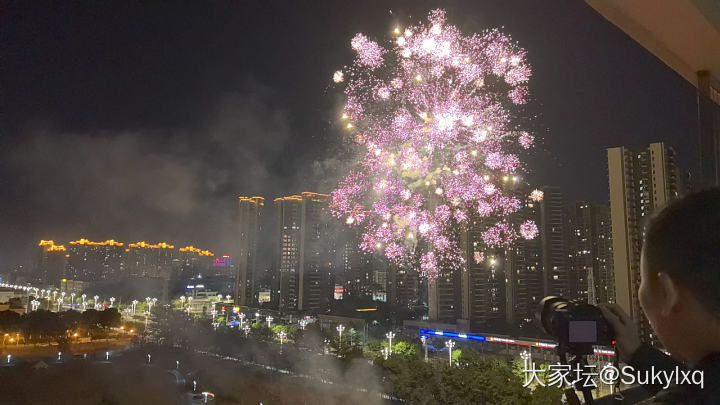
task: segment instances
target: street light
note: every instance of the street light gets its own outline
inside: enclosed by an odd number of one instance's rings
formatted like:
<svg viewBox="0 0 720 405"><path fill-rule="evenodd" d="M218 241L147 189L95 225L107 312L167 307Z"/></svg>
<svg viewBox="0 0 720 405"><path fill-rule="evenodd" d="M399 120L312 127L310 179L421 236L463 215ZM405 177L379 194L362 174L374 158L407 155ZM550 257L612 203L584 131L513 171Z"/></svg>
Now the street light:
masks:
<svg viewBox="0 0 720 405"><path fill-rule="evenodd" d="M70 294L71 298L71 310L74 306L74 299L76 295L76 293L74 292Z"/></svg>
<svg viewBox="0 0 720 405"><path fill-rule="evenodd" d="M287 336L287 334L285 331L281 331L277 334L280 340L280 352L282 355L282 351L284 340Z"/></svg>
<svg viewBox="0 0 720 405"><path fill-rule="evenodd" d="M60 311L60 307L63 301L63 299L61 298L57 298L57 303L58 305L56 313Z"/></svg>
<svg viewBox="0 0 720 405"><path fill-rule="evenodd" d="M112 308L116 299L114 297L110 297L110 308Z"/></svg>
<svg viewBox="0 0 720 405"><path fill-rule="evenodd" d="M132 310L134 316L136 311L136 306L139 302L138 300L134 300L130 303L132 304Z"/></svg>
<svg viewBox="0 0 720 405"><path fill-rule="evenodd" d="M180 364L179 360L176 360L176 369L179 369L179 362Z"/></svg>
<svg viewBox="0 0 720 405"><path fill-rule="evenodd" d="M151 354L147 354L148 362L149 365L151 362Z"/></svg>
<svg viewBox="0 0 720 405"><path fill-rule="evenodd" d="M246 317L246 315L245 314L241 312L238 316L240 319L240 327L243 328L244 326L244 321Z"/></svg>
<svg viewBox="0 0 720 405"><path fill-rule="evenodd" d="M423 335L422 335L420 339L421 339L425 354L425 361L428 361L428 350L426 342L427 340L427 336Z"/></svg>
<svg viewBox="0 0 720 405"><path fill-rule="evenodd" d="M385 334L388 339L389 343L388 348L389 346L389 352L391 355L393 350L392 347L392 340L395 336L394 332L391 331Z"/></svg>
<svg viewBox="0 0 720 405"><path fill-rule="evenodd" d="M341 324L336 327L336 329L339 334L339 339L340 347L342 347L342 334L345 329L345 326Z"/></svg>
<svg viewBox="0 0 720 405"><path fill-rule="evenodd" d="M268 316L266 319L268 328L270 328L272 324L272 321L275 319L271 316Z"/></svg>
<svg viewBox="0 0 720 405"><path fill-rule="evenodd" d="M455 342L451 340L449 340L445 342L446 347L449 349L449 361L452 366L452 350L455 345Z"/></svg>
<svg viewBox="0 0 720 405"><path fill-rule="evenodd" d="M82 300L82 304L83 310L84 312L86 309L86 299L87 295L86 294L82 294L81 296Z"/></svg>
<svg viewBox="0 0 720 405"><path fill-rule="evenodd" d="M387 360L390 354L390 349L386 347L382 348L382 353L385 360Z"/></svg>
<svg viewBox="0 0 720 405"><path fill-rule="evenodd" d="M62 352L58 352L58 355L57 360L60 361L61 361Z"/></svg>
<svg viewBox="0 0 720 405"><path fill-rule="evenodd" d="M100 296L96 295L92 298L94 298L94 307L97 311L98 307L98 306L97 302L99 298L99 297Z"/></svg>
<svg viewBox="0 0 720 405"><path fill-rule="evenodd" d="M531 360L531 354L529 351L525 350L520 353L520 357L523 359L524 363L524 370L525 382L526 384L528 381L528 375L525 371L530 369L529 367Z"/></svg>

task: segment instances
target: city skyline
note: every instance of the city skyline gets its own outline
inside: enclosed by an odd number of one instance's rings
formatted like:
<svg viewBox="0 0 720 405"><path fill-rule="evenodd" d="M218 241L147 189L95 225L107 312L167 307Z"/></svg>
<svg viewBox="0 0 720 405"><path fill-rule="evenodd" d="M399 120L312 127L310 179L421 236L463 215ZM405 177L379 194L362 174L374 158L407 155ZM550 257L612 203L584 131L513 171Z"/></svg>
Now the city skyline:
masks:
<svg viewBox="0 0 720 405"><path fill-rule="evenodd" d="M394 23L417 20L429 10L424 5L399 3L389 6L379 3L351 10L328 3L324 9L332 16L328 28L306 32L291 44L281 38L299 26L279 27L273 13L287 13L287 20L299 25L316 14L291 7L271 10L261 7L247 11L258 18L246 30L275 31L260 49L215 38L216 51L205 46L213 30L198 22L194 27L203 34L193 40L169 30L164 43L174 64L152 57L134 67L130 76L101 57L82 63L85 52L103 54L102 47L74 35L51 35L64 29L59 26L36 27L38 38L19 34L28 27L21 17L46 13L29 5L13 11L16 23L7 27L10 38L3 51L40 61L50 45L66 50L54 65L62 81L39 72L48 94L28 82L28 75L12 57L3 68L22 88L10 83L2 101L9 119L3 121L1 178L5 187L0 217L7 230L0 238L0 263L6 266L26 262L33 243L41 238L69 239L74 235L90 235L103 240L114 237L123 239L168 240L201 245L228 252L235 247L227 226L235 216L232 197L259 194L269 198L306 189L322 192L331 191L348 153L338 142L334 125L338 101L326 89L334 68L347 60L349 39L359 30L381 38ZM539 185L559 185L571 199L606 202L604 148L664 141L674 146L685 163L695 157L695 93L683 80L584 4L571 2L561 5L528 5L520 2L501 8L491 4L477 5L458 1L447 4L449 17L464 30L475 31L502 25L529 52L529 60L535 72L530 84L532 99L527 113L541 146L530 162L530 182ZM109 23L104 13L92 16L69 9L59 12L57 20L87 21L87 39L101 35L111 43L136 43L153 30L141 21L131 26L132 40L119 22ZM103 82L103 74L115 70L121 81L108 83L107 95L112 104L99 99L86 83ZM235 14L220 17L222 9L202 10L237 38L246 32L228 25ZM71 83L78 89L65 103L58 103L50 96ZM213 54L201 61L185 58L185 46ZM131 77L157 77L164 79L147 87L134 85ZM243 56L256 54L265 62L260 69L244 62ZM652 81L651 93L626 84L630 81ZM178 66L183 63L214 74L197 76ZM554 14L560 17L558 24L542 24L538 16ZM622 76L614 70L631 54L635 63L624 67ZM283 74L285 62L296 63L292 75ZM114 51L127 56L136 51L121 45ZM151 99L159 107L153 115L145 112ZM661 99L687 100L669 108ZM169 86L179 81L189 85L169 92ZM588 23L580 32L572 21L579 19ZM317 62L298 57L305 54L319 55ZM35 99L42 108L21 108ZM327 32L340 39L331 43L323 39ZM73 79L75 71L82 72L87 81ZM129 118L120 121L114 111ZM202 106L193 102L201 94ZM153 11L141 10L150 18Z"/></svg>

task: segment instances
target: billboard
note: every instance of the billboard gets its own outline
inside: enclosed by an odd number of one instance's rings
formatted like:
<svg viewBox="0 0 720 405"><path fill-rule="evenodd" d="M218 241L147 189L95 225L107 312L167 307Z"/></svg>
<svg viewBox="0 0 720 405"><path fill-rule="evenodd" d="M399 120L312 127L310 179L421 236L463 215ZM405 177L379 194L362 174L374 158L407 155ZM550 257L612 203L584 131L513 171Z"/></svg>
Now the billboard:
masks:
<svg viewBox="0 0 720 405"><path fill-rule="evenodd" d="M232 267L232 259L230 255L223 255L220 257L216 257L213 262L213 267Z"/></svg>
<svg viewBox="0 0 720 405"><path fill-rule="evenodd" d="M343 299L344 287L341 285L337 285L336 283L334 290L334 299L337 300L341 300Z"/></svg>
<svg viewBox="0 0 720 405"><path fill-rule="evenodd" d="M258 302L261 303L269 303L271 300L271 293L268 289L264 291L259 291L258 296Z"/></svg>

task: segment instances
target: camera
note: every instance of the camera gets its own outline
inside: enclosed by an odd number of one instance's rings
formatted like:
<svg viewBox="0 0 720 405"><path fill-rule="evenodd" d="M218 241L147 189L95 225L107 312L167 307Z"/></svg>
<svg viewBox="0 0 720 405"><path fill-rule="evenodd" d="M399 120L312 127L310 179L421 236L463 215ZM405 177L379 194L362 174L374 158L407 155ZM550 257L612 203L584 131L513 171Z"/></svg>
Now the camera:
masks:
<svg viewBox="0 0 720 405"><path fill-rule="evenodd" d="M593 345L612 346L614 338L614 332L612 326L605 318L598 307L585 303L570 301L561 297L549 296L541 299L536 317L544 330L558 341L560 350L576 356L581 355L593 355Z"/></svg>

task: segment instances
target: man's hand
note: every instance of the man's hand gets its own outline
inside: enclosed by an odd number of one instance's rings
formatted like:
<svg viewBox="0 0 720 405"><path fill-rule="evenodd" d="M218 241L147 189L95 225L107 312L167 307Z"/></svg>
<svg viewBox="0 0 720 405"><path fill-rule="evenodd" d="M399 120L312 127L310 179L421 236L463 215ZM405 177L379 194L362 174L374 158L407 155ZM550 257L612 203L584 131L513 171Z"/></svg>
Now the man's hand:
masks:
<svg viewBox="0 0 720 405"><path fill-rule="evenodd" d="M615 335L617 349L621 359L627 363L633 354L641 346L641 341L636 327L633 321L618 304L601 304L599 307L604 316L613 327Z"/></svg>

